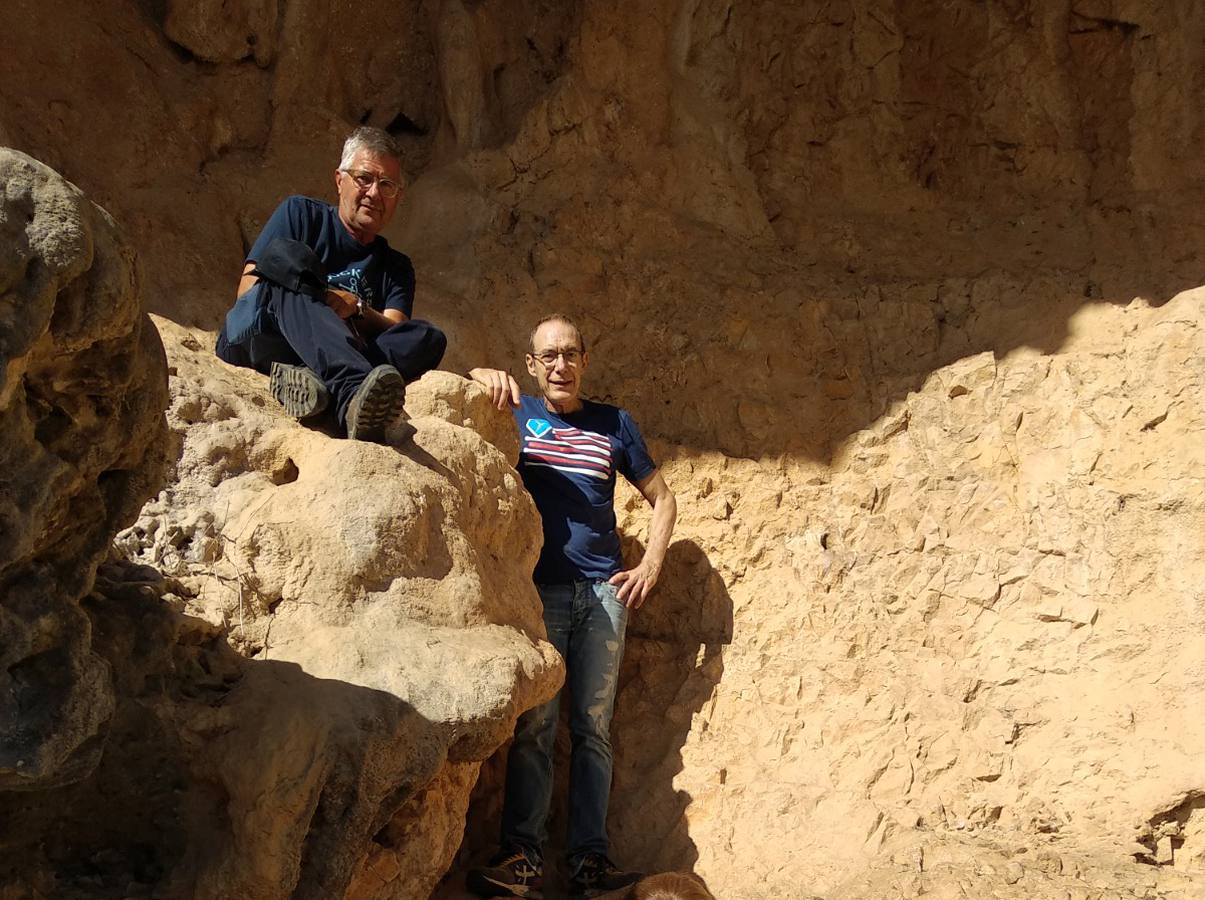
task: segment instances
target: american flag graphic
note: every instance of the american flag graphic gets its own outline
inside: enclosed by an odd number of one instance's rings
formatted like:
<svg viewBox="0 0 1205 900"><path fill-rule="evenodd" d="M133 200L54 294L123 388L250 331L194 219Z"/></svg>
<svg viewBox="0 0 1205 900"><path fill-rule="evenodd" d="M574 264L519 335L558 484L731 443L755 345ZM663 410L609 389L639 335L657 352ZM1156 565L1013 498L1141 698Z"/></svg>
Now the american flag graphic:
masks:
<svg viewBox="0 0 1205 900"><path fill-rule="evenodd" d="M610 441L604 436L572 428L553 428L544 420L528 421L528 434L524 435L524 465L552 468L563 472L583 475L603 480L610 478L612 471L612 454Z"/></svg>

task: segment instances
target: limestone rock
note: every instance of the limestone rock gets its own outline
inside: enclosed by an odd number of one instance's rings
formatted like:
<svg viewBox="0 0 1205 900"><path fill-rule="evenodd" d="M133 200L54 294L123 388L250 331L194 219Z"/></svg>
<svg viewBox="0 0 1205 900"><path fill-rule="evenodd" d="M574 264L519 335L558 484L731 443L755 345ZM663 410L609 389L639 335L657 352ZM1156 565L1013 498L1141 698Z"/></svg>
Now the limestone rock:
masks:
<svg viewBox="0 0 1205 900"><path fill-rule="evenodd" d="M263 375L232 369L212 356L212 334L198 336L165 320L158 323L171 345L168 370L154 325L140 311L136 266L110 219L49 170L18 153L0 155L6 268L0 285L10 313L4 336L5 488L2 635L6 677L2 723L0 884L29 896L87 896L115 891L204 898L367 895L372 880L417 897L437 881L454 855L476 769L510 733L516 716L560 686L562 662L546 642L530 572L539 544L538 518L503 453L467 427L477 422L514 453L510 414L492 410L480 388L447 373L411 387L411 422L398 430L396 448L353 442L291 422L268 396ZM170 371L169 439L177 451L169 485L117 539L118 553L92 578L113 537L164 474L166 371Z"/></svg>
<svg viewBox="0 0 1205 900"><path fill-rule="evenodd" d="M475 431L498 450L513 464L517 463L519 446L513 419L509 414L501 414L488 403L484 389L475 383L447 372L435 371L407 387L406 408L408 415L414 418L433 417Z"/></svg>
<svg viewBox="0 0 1205 900"><path fill-rule="evenodd" d="M247 0L235 3L227 2L214 3L203 0L170 0L164 22L164 34L202 59L211 62L236 62L251 56L259 66L266 66L272 61L276 40L279 12L277 0Z"/></svg>
<svg viewBox="0 0 1205 900"><path fill-rule="evenodd" d="M109 669L92 648L87 618L78 606L115 531L128 523L162 478L166 432L162 412L166 397L165 363L158 336L142 311L135 257L107 214L51 169L20 153L0 148L0 552L0 791L44 789L84 777L96 763L114 701Z"/></svg>
<svg viewBox="0 0 1205 900"><path fill-rule="evenodd" d="M198 336L160 319L170 349L172 402L167 418L181 447L173 482L116 541L129 560L170 573L183 612L203 618L245 656L241 694L248 707L221 718L229 730L223 779L232 802L249 803L235 852L190 861L209 896L284 896L292 884L300 890L342 892L355 874L352 896L381 896L372 885L402 886L415 897L439 878L457 848L459 828L478 766L508 737L517 715L557 689L563 671L559 658L543 638L538 599L529 576L539 544L538 518L502 452L466 426L475 421L514 441L509 414L492 410L480 388L448 373L434 373L408 388L409 423L396 430L397 447L350 441L291 421L268 395L266 377L220 363L211 352L212 335ZM290 795L266 804L262 797L287 790L299 778L312 785L310 797L341 805L342 830L286 824L271 808L304 801ZM293 723L279 693L287 688L317 694L313 724ZM274 733L279 729L310 747L303 757ZM251 746L263 748L253 763L233 762ZM347 715L360 724L350 731L339 724Z"/></svg>
<svg viewBox="0 0 1205 900"><path fill-rule="evenodd" d="M722 673L676 741L658 749L637 738L685 699L681 693L648 706L651 667L641 645L669 638L695 667L692 637L648 629L667 600L672 624L680 614L674 587L632 623L633 663L616 706L616 783L630 786L613 801L616 854L632 865L653 869L680 858L682 825L666 824L668 851L648 842L647 785L669 784L691 800L682 807L699 870L717 896L791 896L791 884L805 880L826 896L884 896L885 882L860 893L822 873L853 872L905 836L975 834L987 845L1008 835L1035 843L1057 834L1059 853L1018 858L1027 875L996 865L989 881L972 878L965 896L1058 896L1029 882L1036 872L1056 881L1080 870L1141 893L1142 868L1129 865L1128 837L1143 824L1151 861L1171 862L1173 834L1199 834L1201 775L1195 748L1205 736L1189 709L1205 695L1193 598L1205 564L1197 537L1205 523L1200 477L1205 434L1201 360L1205 358L1204 290L1195 290L1154 309L1146 304L1086 309L1076 317L1077 338L1057 354L1020 353L993 361L973 359L939 370L892 412L890 435L853 434L820 485L808 485L809 465L667 463L671 486L709 480L734 492L732 519L718 523L704 504L684 503L679 538L717 566L731 597L732 639L718 647ZM672 549L665 574L700 599L709 595L696 574L675 564ZM935 889L935 855L930 847L916 893ZM966 858L941 878L965 879L972 868ZM639 505L623 527L640 533ZM1166 879L1166 896L1192 896ZM728 547L747 545L737 569ZM728 869L734 857L755 871Z"/></svg>
<svg viewBox="0 0 1205 900"><path fill-rule="evenodd" d="M284 193L326 195L340 137L361 120L400 134L413 179L389 240L416 259L419 313L450 333L449 367L508 366L519 375L528 326L555 308L579 319L591 349L587 391L633 411L678 496L682 519L656 595L632 622L617 718L613 837L622 864L694 870L723 898L869 897L1196 897L1205 844L1199 764L1201 527L1200 292L1171 296L1201 282L1203 177L1199 6L1134 0L1002 4L647 2L637 15L617 4L367 2L356 10L373 32L346 28L339 9L311 0L284 5L271 66L196 62L170 46L149 5L13 2L0 39L0 134L53 162L125 221L146 260L152 302L173 320L213 327L227 307L242 250ZM271 408L256 378L205 370L213 389L180 389L181 479L122 543L188 584L168 600L222 626L243 653L315 655L333 671L382 674L377 636L344 637L366 597L379 595L436 635L535 625L526 601L479 609L449 599L488 586L491 551L448 572L460 589L408 568L396 588L372 581L388 554L332 532L335 518L393 524L363 491L296 526L308 550L341 549L333 581L358 583L331 613L304 610L304 590L332 589L322 575L288 563L286 503L316 500L315 466L374 472L440 467L493 516L503 466L456 430L494 428L449 375L413 389L416 441L394 466L276 421L242 444L227 421ZM432 832L389 826L370 842L354 891L402 894L410 869L401 844L444 855L461 790L478 762L466 743L422 796ZM483 762L459 870L496 838L500 759ZM473 517L442 482L419 479L408 537L442 547L429 515L439 507ZM628 553L639 556L644 502L629 490L619 500ZM483 736L502 730L509 713L478 717ZM219 23L195 42L243 37ZM439 664L441 643L406 663ZM563 783L552 830L563 826Z"/></svg>

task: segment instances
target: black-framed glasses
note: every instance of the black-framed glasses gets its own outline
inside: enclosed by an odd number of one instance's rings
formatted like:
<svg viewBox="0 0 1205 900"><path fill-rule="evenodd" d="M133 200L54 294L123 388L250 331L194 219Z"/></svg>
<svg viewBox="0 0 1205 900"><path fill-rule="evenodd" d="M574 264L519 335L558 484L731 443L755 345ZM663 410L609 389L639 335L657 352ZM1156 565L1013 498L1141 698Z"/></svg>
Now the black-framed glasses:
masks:
<svg viewBox="0 0 1205 900"><path fill-rule="evenodd" d="M392 199L400 193L402 185L396 181L378 176L368 171L357 169L341 169L341 171L348 175L361 190L369 191L375 182L381 196L387 199Z"/></svg>
<svg viewBox="0 0 1205 900"><path fill-rule="evenodd" d="M566 364L571 367L577 367L581 363L583 356L582 350L574 348L559 351L545 350L531 355L546 369L553 367L559 358L563 358Z"/></svg>

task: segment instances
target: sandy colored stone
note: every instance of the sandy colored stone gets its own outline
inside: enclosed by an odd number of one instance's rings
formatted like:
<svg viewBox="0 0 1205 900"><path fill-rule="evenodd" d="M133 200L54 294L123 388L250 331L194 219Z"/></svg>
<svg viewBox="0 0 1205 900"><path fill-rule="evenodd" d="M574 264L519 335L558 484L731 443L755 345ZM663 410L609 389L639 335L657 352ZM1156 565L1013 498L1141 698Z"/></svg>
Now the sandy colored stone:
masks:
<svg viewBox="0 0 1205 900"><path fill-rule="evenodd" d="M363 823L358 833L268 829L266 843L247 835L241 854L201 860L212 897L237 889L278 897L281 885L321 885L356 896L421 895L418 884L434 885L452 860L477 767L509 735L517 714L548 696L559 684L563 667L544 637L530 572L539 543L538 521L503 453L467 426L475 419L514 441L495 421L511 417L490 407L482 389L455 375L434 373L408 389L409 421L394 430L395 447L355 442L290 421L267 393L266 377L224 365L211 354L209 335L196 336L161 319L171 349L172 401L167 417L182 446L173 482L117 540L127 557L171 574L184 600L183 611L207 619L248 659L248 672L280 662L346 691L362 691L404 711L397 725L361 726L383 756L344 776L360 784L346 802ZM274 779L274 787L236 781L230 793L248 799L284 789L281 778L311 777L324 767L288 752L255 768ZM308 858L315 843L324 846L319 877L295 859ZM263 877L254 875L265 854L282 860ZM345 752L343 737L318 753ZM252 822L270 814L258 799ZM236 728L232 742L252 739ZM304 767L287 777L280 766Z"/></svg>
<svg viewBox="0 0 1205 900"><path fill-rule="evenodd" d="M166 396L163 354L158 337L142 310L135 256L110 217L54 171L23 154L0 148L0 556L0 791L45 789L85 777L95 765L114 704L110 671L92 647L87 618L79 605L115 531L128 523L162 477L166 435L161 409Z"/></svg>
<svg viewBox="0 0 1205 900"><path fill-rule="evenodd" d="M656 596L632 623L616 723L615 853L626 866L695 870L721 898L875 897L1193 897L1202 892L1201 675L1201 293L1176 293L1201 283L1201 10L1151 2L971 4L647 2L637 14L613 4L368 3L359 13L379 27L366 38L320 2L288 3L269 67L183 61L141 7L67 8L16 0L0 42L0 135L61 169L121 217L144 257L153 308L179 322L216 326L245 247L285 192L326 196L340 137L360 120L395 128L414 177L389 239L416 259L418 311L450 334L449 371L485 364L520 370L529 325L554 308L578 318L593 356L587 390L633 411L680 500L681 522ZM415 517L392 518L355 490L297 528L308 553L341 553L331 576L289 565L289 511L317 500L316 469L380 473L381 460L275 423L240 444L229 421L255 418L271 403L254 377L201 369L174 413L192 445L169 499L149 508L133 548L188 587L174 597L249 655L288 653L336 674L394 688L384 635L346 636L370 595L431 631L413 666L439 665L488 627L533 629L530 598L479 608L462 599L489 582L491 547L461 489L491 515L504 466L456 429L469 426L502 444L506 418L489 423L450 374L411 389L416 444L448 471L428 482L414 450L390 467L416 476ZM395 586L372 583L389 553L345 539L333 525L352 518L433 543L435 505L466 515L462 564L437 580L406 569ZM501 761L486 759L450 884L496 839ZM404 860L357 825L358 886L403 896ZM633 559L644 534L643 500L624 491L619 513ZM455 838L434 832L412 839L441 862ZM321 615L302 606L309 589L342 598ZM552 829L563 831L563 782ZM407 687L426 710L442 703Z"/></svg>
<svg viewBox="0 0 1205 900"><path fill-rule="evenodd" d="M21 836L0 863L11 874L34 891L52 883L79 896L128 884L151 884L169 896L234 897L418 896L443 875L459 845L465 810L478 767L510 733L517 714L559 686L562 664L543 636L530 569L538 543L537 522L502 453L465 426L421 415L399 432L399 447L352 442L299 426L268 397L265 377L221 364L194 334L161 321L170 348L171 396L168 418L179 453L171 483L116 540L122 557L107 564L86 606L99 657L115 679L110 731L94 773L72 788L63 801L71 816L52 805L21 806L6 798ZM448 407L481 417L489 408L483 392L453 375L435 375L433 397L461 393ZM72 854L96 860L86 875L71 866ZM55 838L27 847L55 821ZM89 826L102 808L108 827Z"/></svg>
<svg viewBox="0 0 1205 900"><path fill-rule="evenodd" d="M1059 834L1062 860L1038 865L1049 874L1102 865L1101 841L1119 863L1130 858L1125 841L1148 821L1196 820L1196 722L1186 706L1201 697L1194 620L1185 605L1201 572L1201 505L1195 500L1168 501L1168 491L1197 480L1205 415L1197 385L1203 353L1199 290L1154 309L1143 303L1081 312L1076 332L1085 336L1053 357L1022 353L996 363L992 377L951 400L963 364L937 372L890 417L907 425L883 442L873 430L852 436L822 486L806 486L807 469L772 472L763 464L727 465L709 477L743 487L725 536L713 518L687 504L680 536L719 560L747 528L761 549L757 562L729 575L734 639L722 649L723 675L674 757L673 787L688 796L699 869L719 896L790 896L790 880L806 877L828 896L849 896L822 876L821 858L836 871L864 865L904 829L893 823L901 806L919 811L920 833ZM645 698L632 693L619 699L617 780L648 778L647 748L623 738L639 732ZM636 831L647 811L635 795L617 798L617 852L650 869L666 859ZM1021 423L987 461L980 441L1011 409ZM1137 409L1157 398L1173 411L1154 428ZM1093 413L1121 394L1127 399L1118 418L1101 419ZM988 574L1000 593L989 611L980 585ZM730 854L754 866L752 875L725 869ZM811 862L775 870L792 856L797 845ZM666 465L670 484L679 485L682 462ZM1059 604L1059 615L1041 615L1051 597ZM726 847L709 870L709 847ZM1165 677L1178 687L1170 694L1157 686ZM644 619L632 625L638 649ZM1031 468L1033 457L1058 464ZM1136 872L1112 883L1137 883ZM701 462L689 461L697 484Z"/></svg>

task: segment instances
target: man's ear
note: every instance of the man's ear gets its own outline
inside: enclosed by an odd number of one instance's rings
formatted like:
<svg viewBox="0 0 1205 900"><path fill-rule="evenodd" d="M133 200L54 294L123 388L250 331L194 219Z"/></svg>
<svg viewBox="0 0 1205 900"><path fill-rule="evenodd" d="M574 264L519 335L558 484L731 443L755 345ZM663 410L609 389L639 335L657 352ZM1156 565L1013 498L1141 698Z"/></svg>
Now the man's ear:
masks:
<svg viewBox="0 0 1205 900"><path fill-rule="evenodd" d="M531 353L527 353L525 356L525 364L529 375L538 380L537 362Z"/></svg>
<svg viewBox="0 0 1205 900"><path fill-rule="evenodd" d="M583 350L582 354L580 367L579 368L579 372L584 372L588 366L589 362L589 354Z"/></svg>

